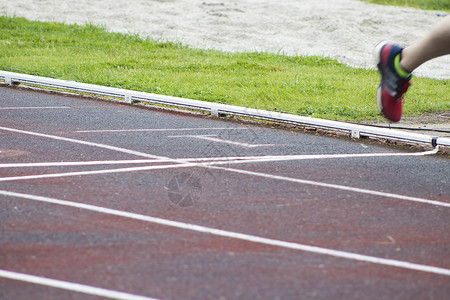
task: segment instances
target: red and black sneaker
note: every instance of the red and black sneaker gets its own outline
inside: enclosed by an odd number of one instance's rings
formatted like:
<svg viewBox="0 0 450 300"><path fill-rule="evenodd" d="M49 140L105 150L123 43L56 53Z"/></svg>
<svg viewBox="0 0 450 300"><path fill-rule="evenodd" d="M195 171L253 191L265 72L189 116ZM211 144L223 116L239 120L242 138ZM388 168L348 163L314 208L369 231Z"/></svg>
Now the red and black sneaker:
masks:
<svg viewBox="0 0 450 300"><path fill-rule="evenodd" d="M378 68L381 75L381 81L377 91L377 104L379 109L384 115L388 119L394 122L398 122L401 118L402 114L402 106L403 96L406 92L411 84L410 81L412 75L401 68L400 64L401 55L403 48L393 44L389 44L385 42L381 42L375 48L374 53Z"/></svg>

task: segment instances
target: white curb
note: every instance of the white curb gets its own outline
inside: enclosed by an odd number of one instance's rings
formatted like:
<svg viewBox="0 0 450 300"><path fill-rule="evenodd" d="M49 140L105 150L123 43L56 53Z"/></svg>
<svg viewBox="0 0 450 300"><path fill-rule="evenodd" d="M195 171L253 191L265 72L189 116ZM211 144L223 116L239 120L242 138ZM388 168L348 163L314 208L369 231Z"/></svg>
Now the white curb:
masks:
<svg viewBox="0 0 450 300"><path fill-rule="evenodd" d="M327 120L284 113L254 109L182 98L128 90L95 85L49 78L15 73L4 71L0 71L0 80L2 80L7 84L13 85L20 84L56 89L99 96L103 96L115 98L130 104L143 101L147 102L210 112L214 116L225 115L237 115L246 117L300 125L317 128L348 133L352 138L373 137L390 140L395 140L410 143L431 145L432 147L439 146L450 147L450 138L433 136L407 132L392 129L380 128L337 121Z"/></svg>

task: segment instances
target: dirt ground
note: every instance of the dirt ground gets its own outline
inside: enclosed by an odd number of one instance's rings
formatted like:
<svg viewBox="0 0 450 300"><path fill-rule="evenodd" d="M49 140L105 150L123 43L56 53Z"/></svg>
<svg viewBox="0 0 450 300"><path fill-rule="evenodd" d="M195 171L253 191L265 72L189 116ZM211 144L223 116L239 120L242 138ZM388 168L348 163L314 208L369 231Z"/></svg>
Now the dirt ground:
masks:
<svg viewBox="0 0 450 300"><path fill-rule="evenodd" d="M450 111L440 111L442 112L429 113L425 113L419 116L404 116L400 122L396 123L391 123L388 121L379 121L375 122L371 121L365 123L368 124L377 125L390 127L396 129L408 130L409 128L413 131L417 133L432 135L437 135L442 137L446 137L450 136Z"/></svg>

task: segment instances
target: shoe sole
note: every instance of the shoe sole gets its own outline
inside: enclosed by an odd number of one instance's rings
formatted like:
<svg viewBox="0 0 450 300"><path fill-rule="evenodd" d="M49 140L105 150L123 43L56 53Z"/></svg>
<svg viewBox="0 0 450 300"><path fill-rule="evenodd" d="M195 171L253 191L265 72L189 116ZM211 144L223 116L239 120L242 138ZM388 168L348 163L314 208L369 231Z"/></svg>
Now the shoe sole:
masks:
<svg viewBox="0 0 450 300"><path fill-rule="evenodd" d="M377 44L373 52L374 59L377 66L381 63L381 52L383 48L387 43L386 41L382 41ZM377 90L377 106L379 111L382 112L383 112L382 100L382 94L381 83Z"/></svg>
<svg viewBox="0 0 450 300"><path fill-rule="evenodd" d="M377 106L379 111L382 112L383 112L382 101L382 89L380 85L377 90L376 99L377 97Z"/></svg>

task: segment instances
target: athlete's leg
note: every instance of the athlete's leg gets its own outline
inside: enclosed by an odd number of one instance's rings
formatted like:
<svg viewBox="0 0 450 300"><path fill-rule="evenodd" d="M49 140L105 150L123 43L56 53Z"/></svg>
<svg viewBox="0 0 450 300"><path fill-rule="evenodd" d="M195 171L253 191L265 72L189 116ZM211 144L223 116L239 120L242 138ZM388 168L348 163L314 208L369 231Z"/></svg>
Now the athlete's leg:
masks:
<svg viewBox="0 0 450 300"><path fill-rule="evenodd" d="M428 34L418 42L404 49L398 45L385 43L379 43L375 49L375 53L381 77L381 81L377 93L377 103L379 108L388 119L395 122L399 121L402 115L402 106L403 96L410 86L411 72L425 62L432 59L443 55L450 54L450 16L448 16L436 24Z"/></svg>
<svg viewBox="0 0 450 300"><path fill-rule="evenodd" d="M403 49L400 62L401 67L407 72L411 72L425 62L434 58L448 54L450 54L450 16L447 16L436 24L426 36L416 43Z"/></svg>

